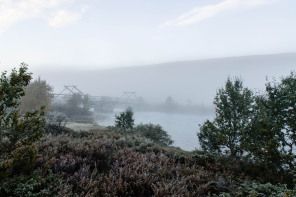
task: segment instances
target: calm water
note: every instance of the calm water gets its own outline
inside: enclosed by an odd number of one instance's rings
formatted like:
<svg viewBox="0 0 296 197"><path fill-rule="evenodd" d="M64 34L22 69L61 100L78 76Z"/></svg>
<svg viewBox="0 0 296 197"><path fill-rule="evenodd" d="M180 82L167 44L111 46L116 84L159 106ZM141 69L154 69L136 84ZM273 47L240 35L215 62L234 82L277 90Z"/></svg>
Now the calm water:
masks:
<svg viewBox="0 0 296 197"><path fill-rule="evenodd" d="M140 123L147 124L147 123L158 124L162 126L164 130L166 130L171 136L174 141L174 146L178 146L183 149L189 151L194 150L199 148L199 144L198 139L196 134L199 130L199 124L201 124L207 119L212 120L213 116L209 115L202 116L200 115L194 115L174 114L155 112L134 112L135 125ZM100 125L107 126L111 125L114 126L115 114L120 112L119 110L113 114L101 114L104 116L96 121Z"/></svg>

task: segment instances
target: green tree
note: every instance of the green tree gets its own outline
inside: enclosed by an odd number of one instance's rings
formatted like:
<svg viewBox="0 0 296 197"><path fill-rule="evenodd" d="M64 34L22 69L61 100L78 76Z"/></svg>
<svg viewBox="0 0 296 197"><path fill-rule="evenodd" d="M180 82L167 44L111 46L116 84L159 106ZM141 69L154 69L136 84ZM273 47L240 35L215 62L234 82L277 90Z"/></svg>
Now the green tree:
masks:
<svg viewBox="0 0 296 197"><path fill-rule="evenodd" d="M201 126L200 134L198 133L199 140L202 148L210 150L222 151L228 153L232 156L242 155L244 151L243 148L244 139L243 137L245 133L246 133L250 123L250 119L252 115L252 111L254 100L252 91L248 89L243 87L243 83L241 79L236 78L232 81L229 77L226 82L225 87L218 90L215 98L214 103L216 106L215 112L216 116L213 122L207 121Z"/></svg>
<svg viewBox="0 0 296 197"><path fill-rule="evenodd" d="M221 144L219 140L218 139L218 134L219 130L218 129L212 121L206 120L203 125L200 125L200 132L197 134L199 139L200 145L203 150L213 152L221 152Z"/></svg>
<svg viewBox="0 0 296 197"><path fill-rule="evenodd" d="M21 65L18 71L13 69L9 76L6 71L2 73L0 81L0 182L2 182L6 177L17 174L30 172L33 168L37 153L37 148L35 143L42 135L45 124L44 115L44 109L43 107L39 110L28 112L22 116L19 115L20 98L25 95L25 88L29 83L31 79L31 73L27 73L27 64L21 64Z"/></svg>
<svg viewBox="0 0 296 197"><path fill-rule="evenodd" d="M266 164L269 169L274 170L282 169L282 156L281 147L282 147L281 143L282 135L276 122L273 121L274 118L272 114L272 107L268 98L266 95L260 95L255 97L254 113L251 122L247 131L244 135L244 145L243 143L244 148L249 154L250 158L260 163Z"/></svg>
<svg viewBox="0 0 296 197"><path fill-rule="evenodd" d="M295 150L296 146L296 73L292 71L288 77L282 77L280 83L276 83L275 80L272 84L271 82L267 83L266 88L268 103L270 110L271 121L273 124L274 129L278 132L276 133L279 137L281 145L281 151L286 163L292 171L295 168L296 160Z"/></svg>
<svg viewBox="0 0 296 197"><path fill-rule="evenodd" d="M131 130L133 128L134 124L134 120L133 116L134 114L131 108L127 108L123 113L122 111L119 115L115 115L115 127L121 129L125 131L127 130Z"/></svg>
<svg viewBox="0 0 296 197"><path fill-rule="evenodd" d="M21 98L21 106L20 113L23 114L27 111L32 110L38 109L42 106L44 106L48 109L53 99L53 95L52 93L53 89L45 80L41 80L39 77L38 79L29 84L25 89L25 94L26 95Z"/></svg>

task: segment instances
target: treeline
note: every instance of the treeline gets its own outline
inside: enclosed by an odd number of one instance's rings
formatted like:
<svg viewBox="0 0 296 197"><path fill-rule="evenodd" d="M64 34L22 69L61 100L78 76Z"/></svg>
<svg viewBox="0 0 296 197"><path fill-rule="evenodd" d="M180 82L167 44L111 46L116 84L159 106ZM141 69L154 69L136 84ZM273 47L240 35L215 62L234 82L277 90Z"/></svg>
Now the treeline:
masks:
<svg viewBox="0 0 296 197"><path fill-rule="evenodd" d="M213 108L209 106L206 106L202 104L195 104L190 101L192 100L188 100L186 104L181 104L177 102L170 96L168 96L165 100L164 102L155 104L149 104L144 102L143 104L133 106L133 108L137 111L147 111L158 112L167 113L186 114L192 114L205 115L212 114L213 112Z"/></svg>
<svg viewBox="0 0 296 197"><path fill-rule="evenodd" d="M295 176L296 152L296 73L292 72L286 77L282 77L279 82L275 81L267 82L265 90L260 93L255 93L249 89L243 86L242 80L238 78L228 78L224 87L218 90L214 102L216 106L215 111L215 117L213 121L208 120L202 125L200 125L200 131L197 135L202 149L209 152L223 153L239 160L245 159L249 162L258 164L262 168L262 172L266 173L265 176L271 176L278 181L284 179L288 182L292 183Z"/></svg>

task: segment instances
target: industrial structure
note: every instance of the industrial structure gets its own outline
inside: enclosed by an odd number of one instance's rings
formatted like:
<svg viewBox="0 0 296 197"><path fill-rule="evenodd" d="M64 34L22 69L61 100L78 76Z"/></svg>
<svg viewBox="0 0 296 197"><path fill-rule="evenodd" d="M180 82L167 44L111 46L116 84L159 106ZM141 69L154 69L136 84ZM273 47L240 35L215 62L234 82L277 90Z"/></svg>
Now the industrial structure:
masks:
<svg viewBox="0 0 296 197"><path fill-rule="evenodd" d="M118 108L135 107L144 104L144 102L142 98L137 96L135 92L123 92L121 97L98 96L94 96L87 94L85 94L79 89L74 85L70 85L72 86L64 86L64 88L60 93L56 94L54 94L54 101L57 102L62 103L60 102L65 102L69 99L74 95L78 95L82 97L83 98L88 98L89 102L91 106L95 112L113 112L114 108Z"/></svg>

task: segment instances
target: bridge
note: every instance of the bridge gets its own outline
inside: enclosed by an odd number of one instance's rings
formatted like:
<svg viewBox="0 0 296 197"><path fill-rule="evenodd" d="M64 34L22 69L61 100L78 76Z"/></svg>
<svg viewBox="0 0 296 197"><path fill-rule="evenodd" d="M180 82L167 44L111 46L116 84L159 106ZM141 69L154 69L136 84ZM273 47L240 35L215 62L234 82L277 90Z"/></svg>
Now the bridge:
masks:
<svg viewBox="0 0 296 197"><path fill-rule="evenodd" d="M54 96L54 101L57 102L65 102L69 99L75 95L79 95L83 98L88 98L92 108L93 108L95 112L113 112L114 108L118 107L119 108L133 107L136 106L143 104L144 102L142 98L137 96L135 92L123 92L121 97L99 96L94 96L87 94L85 94L79 89L74 85L70 85L72 86L64 86L64 88L61 92L57 94L53 94Z"/></svg>

